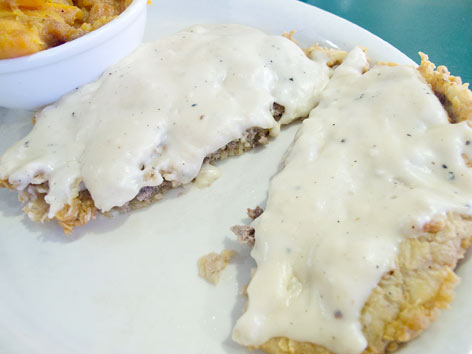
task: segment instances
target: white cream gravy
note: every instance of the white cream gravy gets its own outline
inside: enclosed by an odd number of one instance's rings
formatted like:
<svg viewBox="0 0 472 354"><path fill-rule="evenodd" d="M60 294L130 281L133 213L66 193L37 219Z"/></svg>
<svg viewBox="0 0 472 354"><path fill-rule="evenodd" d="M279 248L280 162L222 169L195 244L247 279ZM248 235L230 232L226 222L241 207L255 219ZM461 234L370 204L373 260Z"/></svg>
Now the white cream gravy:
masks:
<svg viewBox="0 0 472 354"><path fill-rule="evenodd" d="M232 337L242 345L259 345L274 337L282 336L296 340L317 343L338 354L356 354L362 352L367 345L360 322L360 311L384 273L394 268L399 243L407 237L413 237L430 218L453 211L469 214L472 197L472 170L467 167L461 155L472 157L472 130L467 123L449 124L447 115L435 95L414 68L405 66L376 66L362 75L367 59L359 48L352 51L342 65L337 68L317 107L303 123L285 161L285 167L272 179L267 205L263 214L253 222L256 242L252 254L257 263L257 270L248 287L249 300L247 312L238 320Z"/></svg>
<svg viewBox="0 0 472 354"><path fill-rule="evenodd" d="M208 187L220 177L221 173L220 169L217 167L209 163L204 163L195 179L195 183L199 188L203 188Z"/></svg>
<svg viewBox="0 0 472 354"><path fill-rule="evenodd" d="M0 159L0 179L6 179L21 191L30 184L49 182L49 190L45 199L50 206L49 213L50 219L77 195L80 189L88 189L97 207L103 211L122 205L134 198L142 187L161 185L163 179L187 183L197 176L205 156L217 150L233 140L241 138L247 129L257 127L277 131L279 125L307 115L318 102L320 92L327 85L329 70L325 63L309 60L300 48L286 38L267 35L256 29L239 25L197 25L154 43L144 44L131 55L112 67L97 81L81 88L41 111L31 133L7 151ZM274 101L286 107L279 123L271 116Z"/></svg>

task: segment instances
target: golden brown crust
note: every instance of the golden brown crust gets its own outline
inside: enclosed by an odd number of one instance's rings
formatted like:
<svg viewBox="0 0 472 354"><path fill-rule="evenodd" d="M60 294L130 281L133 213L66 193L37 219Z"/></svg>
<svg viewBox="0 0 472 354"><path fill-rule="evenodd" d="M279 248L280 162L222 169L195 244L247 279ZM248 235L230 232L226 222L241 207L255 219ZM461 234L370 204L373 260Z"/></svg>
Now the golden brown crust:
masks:
<svg viewBox="0 0 472 354"><path fill-rule="evenodd" d="M461 78L450 75L448 69L444 66L440 66L436 68L434 64L429 61L427 55L420 52L421 59L421 63L418 69L421 74L431 86L434 91L443 104L450 117L451 123L455 123L466 120L472 121L472 92L468 89L469 84L467 83L463 84Z"/></svg>
<svg viewBox="0 0 472 354"><path fill-rule="evenodd" d="M393 67L398 66L398 64L393 62L379 61L375 63L377 64L375 65L379 65Z"/></svg>
<svg viewBox="0 0 472 354"><path fill-rule="evenodd" d="M284 37L295 43L295 44L299 46L299 45L298 41L293 38L294 35L296 31L295 30L291 30L291 31L287 33L288 32L284 32L282 35Z"/></svg>
<svg viewBox="0 0 472 354"><path fill-rule="evenodd" d="M6 188L13 189L13 188L10 183L6 180L0 179L0 188Z"/></svg>
<svg viewBox="0 0 472 354"><path fill-rule="evenodd" d="M316 44L307 48L302 48L306 56L311 59L314 59L322 55L327 59L327 66L332 67L338 65L340 65L349 52L332 48L318 46L320 45ZM282 36L288 39L297 45L301 47L296 39L294 39L295 30L291 30L293 31L283 33Z"/></svg>
<svg viewBox="0 0 472 354"><path fill-rule="evenodd" d="M317 44L303 50L309 58L314 59L321 54L326 56L328 60L327 65L331 67L341 64L344 60L348 53L347 51L324 47L322 47Z"/></svg>
<svg viewBox="0 0 472 354"><path fill-rule="evenodd" d="M364 354L374 354L390 352L395 350L402 344L418 336L437 317L440 309L447 308L453 298L453 289L458 282L458 278L453 271L472 241L472 218L468 216L449 214L441 229L431 228L437 232L428 232L424 231L416 238L410 238L401 243L396 261L397 269L384 275L378 286L376 287L362 310L361 319L364 334L369 344ZM315 344L298 342L285 338L273 338L258 348L272 354L332 354L328 350Z"/></svg>
<svg viewBox="0 0 472 354"><path fill-rule="evenodd" d="M68 236L74 228L85 224L94 219L98 212L88 191L80 191L75 199L73 199L70 205L66 205L52 218L57 221ZM25 203L24 212L32 221L39 222L44 222L52 220L48 216L49 206L44 199L48 190L47 182L39 185L30 185L24 190L19 192L19 200ZM0 187L6 187L11 189L15 189L13 185L4 180L0 180Z"/></svg>
<svg viewBox="0 0 472 354"><path fill-rule="evenodd" d="M67 205L60 211L55 215L55 218L63 229L66 234L69 235L75 227L83 225L96 218L98 211L88 191L80 191L79 196L72 201L71 205Z"/></svg>
<svg viewBox="0 0 472 354"><path fill-rule="evenodd" d="M306 55L313 60L323 59L326 60L326 65L330 67L330 68L334 68L341 64L349 53L349 52L342 50L320 46L316 43L315 45L304 50ZM363 47L360 47L366 55L367 61L367 65L363 68L363 72L368 71L370 66L370 58L367 54L367 49Z"/></svg>

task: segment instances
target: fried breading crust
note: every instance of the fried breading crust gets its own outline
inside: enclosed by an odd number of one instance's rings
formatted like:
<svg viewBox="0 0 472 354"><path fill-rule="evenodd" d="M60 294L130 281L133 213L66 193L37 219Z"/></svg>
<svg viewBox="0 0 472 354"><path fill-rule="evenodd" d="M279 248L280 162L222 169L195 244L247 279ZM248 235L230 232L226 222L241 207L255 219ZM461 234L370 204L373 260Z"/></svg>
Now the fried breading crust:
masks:
<svg viewBox="0 0 472 354"><path fill-rule="evenodd" d="M466 120L472 121L472 92L470 91L468 83L463 84L461 78L450 75L448 69L444 66L439 66L436 68L434 64L429 61L427 55L421 52L420 51L421 64L418 68L419 71L426 80L431 86L433 90L440 100L448 113L451 123L455 123Z"/></svg>
<svg viewBox="0 0 472 354"><path fill-rule="evenodd" d="M95 218L98 212L88 191L81 191L72 201L70 205L67 205L57 213L54 218L59 224L67 235L76 227L87 223ZM39 185L30 185L24 190L19 192L19 200L25 204L24 211L32 221L39 222L44 222L49 220L48 216L49 206L44 199L48 190L47 182ZM0 188L17 189L11 184L5 180L0 180Z"/></svg>
<svg viewBox="0 0 472 354"><path fill-rule="evenodd" d="M341 50L334 49L330 48L322 47L316 44L316 45L310 47L304 50L305 53L309 58L314 59L320 55L326 56L328 60L328 66L333 66L340 65L348 54L348 52Z"/></svg>

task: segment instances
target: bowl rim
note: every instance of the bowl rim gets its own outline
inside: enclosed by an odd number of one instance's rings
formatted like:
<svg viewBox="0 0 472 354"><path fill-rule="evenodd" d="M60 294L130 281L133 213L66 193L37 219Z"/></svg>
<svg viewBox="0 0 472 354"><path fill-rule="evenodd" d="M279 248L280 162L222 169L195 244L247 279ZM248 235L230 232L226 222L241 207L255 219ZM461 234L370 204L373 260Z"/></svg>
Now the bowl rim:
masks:
<svg viewBox="0 0 472 354"><path fill-rule="evenodd" d="M19 71L25 71L42 66L53 64L86 51L99 45L127 28L128 25L136 19L147 6L147 0L133 0L131 4L116 18L102 26L78 38L55 47L49 48L39 52L25 56L5 59L0 59L0 74L11 73Z"/></svg>

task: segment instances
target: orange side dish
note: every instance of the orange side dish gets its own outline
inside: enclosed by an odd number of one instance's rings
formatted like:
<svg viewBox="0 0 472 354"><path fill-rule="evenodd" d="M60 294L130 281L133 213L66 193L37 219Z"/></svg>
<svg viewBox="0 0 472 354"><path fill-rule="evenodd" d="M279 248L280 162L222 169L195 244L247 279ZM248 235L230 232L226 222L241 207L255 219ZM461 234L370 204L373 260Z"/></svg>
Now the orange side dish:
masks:
<svg viewBox="0 0 472 354"><path fill-rule="evenodd" d="M0 0L0 59L19 57L35 53L59 45L77 38L100 27L113 19L126 9L133 0Z"/></svg>

